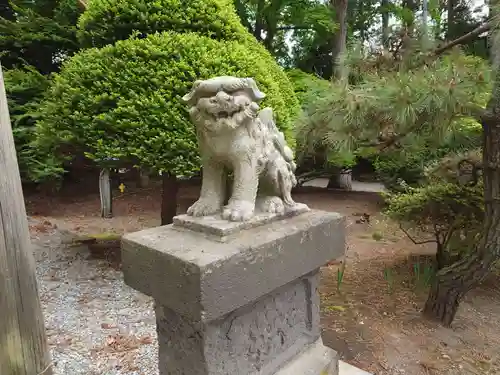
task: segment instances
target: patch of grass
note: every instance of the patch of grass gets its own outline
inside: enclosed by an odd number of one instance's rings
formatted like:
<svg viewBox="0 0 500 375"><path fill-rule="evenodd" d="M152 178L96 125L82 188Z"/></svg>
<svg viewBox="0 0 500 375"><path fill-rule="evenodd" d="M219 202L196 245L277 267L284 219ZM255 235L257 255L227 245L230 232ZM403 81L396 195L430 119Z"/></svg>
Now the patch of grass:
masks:
<svg viewBox="0 0 500 375"><path fill-rule="evenodd" d="M98 241L113 241L120 240L122 236L122 234L115 233L111 232L102 232L104 233L91 234L87 236L90 239L94 239Z"/></svg>
<svg viewBox="0 0 500 375"><path fill-rule="evenodd" d="M393 293L394 289L394 277L392 268L388 267L385 267L384 270L384 279L386 280L388 288L388 292L391 294Z"/></svg>
<svg viewBox="0 0 500 375"><path fill-rule="evenodd" d="M341 264L339 268L337 270L337 291L340 292L341 286L343 282L344 278L346 264L345 259Z"/></svg>
<svg viewBox="0 0 500 375"><path fill-rule="evenodd" d="M344 312L346 310L343 306L337 305L334 305L330 306L325 306L322 310L325 312Z"/></svg>
<svg viewBox="0 0 500 375"><path fill-rule="evenodd" d="M381 241L383 238L383 234L381 232L377 231L376 231L372 233L372 238L376 241Z"/></svg>

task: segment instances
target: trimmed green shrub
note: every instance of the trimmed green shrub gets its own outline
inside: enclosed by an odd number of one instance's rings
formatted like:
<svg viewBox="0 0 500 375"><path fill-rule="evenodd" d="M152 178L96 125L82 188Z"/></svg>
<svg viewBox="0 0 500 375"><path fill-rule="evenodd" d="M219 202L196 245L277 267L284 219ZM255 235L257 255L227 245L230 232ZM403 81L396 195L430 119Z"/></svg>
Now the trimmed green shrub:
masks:
<svg viewBox="0 0 500 375"><path fill-rule="evenodd" d="M471 249L481 228L484 214L484 203L482 182L474 185L466 184L460 184L442 180L433 182L417 188L409 188L403 193L390 194L386 198L387 207L385 213L392 219L400 223L401 227L410 238L416 243L427 243L434 242L436 246L436 258L438 269L445 267L462 257L464 253Z"/></svg>
<svg viewBox="0 0 500 375"><path fill-rule="evenodd" d="M99 47L132 37L139 39L151 34L166 32L175 32L179 33L194 32L212 39L226 41L238 41L245 45L249 54L260 57L258 63L267 67L268 73L280 88L283 97L288 98L287 105L291 108L291 112L298 114L299 105L293 92L293 88L286 74L266 48L258 42L246 29L241 23L231 0L192 0L188 1L176 0L90 0L87 9L79 20L79 35L84 45Z"/></svg>
<svg viewBox="0 0 500 375"><path fill-rule="evenodd" d="M428 166L425 170L425 178L422 185L416 188L407 186L399 193L386 194L386 213L391 218L399 222L402 228L406 227L405 233L417 243L436 242L437 268L441 268L463 257L464 253L473 249L473 245L481 229L484 216L484 189L482 181L482 152L479 148L467 152L450 154Z"/></svg>
<svg viewBox="0 0 500 375"><path fill-rule="evenodd" d="M135 31L143 36L157 32L172 31L181 32L196 32L214 39L241 40L248 39L249 35L241 23L231 0L90 0L87 9L79 21L79 37L84 45L98 47L118 41L128 39Z"/></svg>
<svg viewBox="0 0 500 375"><path fill-rule="evenodd" d="M55 77L55 82L43 108L43 120L38 123L38 136L42 144L55 150L62 150L64 145L78 146L92 160L118 159L160 171L167 171L178 176L188 176L199 170L199 159L194 127L189 119L186 105L180 100L191 88L194 81L221 75L252 76L267 96L262 105L272 107L276 114L277 125L290 138L293 123L298 107L293 90L286 76L271 57L236 41L219 41L193 33L168 33L149 35L143 39L133 38L100 48L84 50L65 63L61 73Z"/></svg>

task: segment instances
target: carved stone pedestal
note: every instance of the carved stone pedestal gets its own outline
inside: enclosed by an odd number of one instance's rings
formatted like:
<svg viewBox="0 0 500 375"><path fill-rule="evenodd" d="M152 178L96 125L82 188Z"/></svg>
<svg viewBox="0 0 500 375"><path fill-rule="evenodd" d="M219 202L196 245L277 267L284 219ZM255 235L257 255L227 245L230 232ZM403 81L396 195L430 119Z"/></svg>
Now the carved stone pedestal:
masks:
<svg viewBox="0 0 500 375"><path fill-rule="evenodd" d="M323 346L320 334L318 283L319 267L344 254L345 243L344 220L339 214L316 211L309 211L283 218L266 215L254 217L250 222L242 223L227 222L214 217L196 218L185 216L178 216L172 225L145 230L125 236L122 248L123 267L126 284L156 299L157 328L159 344L159 375L338 375L338 358L336 352Z"/></svg>

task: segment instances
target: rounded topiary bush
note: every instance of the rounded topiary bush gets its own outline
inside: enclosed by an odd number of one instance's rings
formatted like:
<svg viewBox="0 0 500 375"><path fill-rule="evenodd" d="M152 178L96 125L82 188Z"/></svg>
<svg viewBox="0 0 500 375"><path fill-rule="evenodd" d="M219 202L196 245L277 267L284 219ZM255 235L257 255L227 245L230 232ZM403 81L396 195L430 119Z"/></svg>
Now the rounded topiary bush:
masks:
<svg viewBox="0 0 500 375"><path fill-rule="evenodd" d="M222 75L253 77L267 96L262 105L272 107L276 114L278 127L289 136L293 120L297 110L297 102L290 84L277 64L255 49L235 41L219 41L193 33L163 33L151 35L144 39L128 39L102 48L84 50L66 62L60 74L55 77L55 82L43 108L43 120L38 123L37 131L41 142L61 150L65 144L82 147L90 159L99 160L112 158L135 162L140 165L180 176L187 176L199 170L199 159L194 127L189 119L186 105L180 100L191 88L194 81Z"/></svg>
<svg viewBox="0 0 500 375"><path fill-rule="evenodd" d="M83 44L87 46L101 46L127 39L136 31L143 36L157 32L171 31L182 32L196 32L214 39L241 40L248 38L249 34L241 23L235 11L232 0L94 0L90 0L86 10L79 20L79 36Z"/></svg>

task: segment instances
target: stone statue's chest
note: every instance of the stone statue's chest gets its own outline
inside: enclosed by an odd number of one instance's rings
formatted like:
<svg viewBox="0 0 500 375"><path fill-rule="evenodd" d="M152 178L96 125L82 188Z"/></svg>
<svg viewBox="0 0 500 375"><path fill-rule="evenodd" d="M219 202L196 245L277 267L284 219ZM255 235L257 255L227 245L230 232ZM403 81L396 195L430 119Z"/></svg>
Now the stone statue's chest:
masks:
<svg viewBox="0 0 500 375"><path fill-rule="evenodd" d="M211 155L224 161L230 161L243 151L249 145L250 139L246 141L242 137L238 135L238 130L233 132L209 133L205 135L204 147Z"/></svg>

